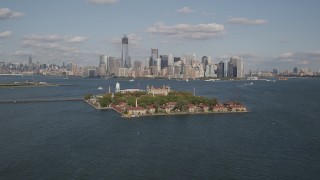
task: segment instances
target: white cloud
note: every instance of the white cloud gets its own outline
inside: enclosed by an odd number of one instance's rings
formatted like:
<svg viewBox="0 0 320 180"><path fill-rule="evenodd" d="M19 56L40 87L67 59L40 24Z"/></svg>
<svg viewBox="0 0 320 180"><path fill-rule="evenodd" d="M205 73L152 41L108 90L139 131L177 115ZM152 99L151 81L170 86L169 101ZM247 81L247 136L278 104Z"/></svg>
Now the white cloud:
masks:
<svg viewBox="0 0 320 180"><path fill-rule="evenodd" d="M25 15L24 13L18 12L13 11L8 8L0 8L0 20L4 20L9 19L18 18Z"/></svg>
<svg viewBox="0 0 320 180"><path fill-rule="evenodd" d="M198 24L194 25L188 24L177 24L172 26L168 26L166 25L162 22L157 22L154 26L147 28L146 32L147 32L155 34L159 34L180 39L197 40L205 40L214 38L218 38L223 36L225 32L224 25L212 23L210 24Z"/></svg>
<svg viewBox="0 0 320 180"><path fill-rule="evenodd" d="M73 36L75 37L66 38L66 41L70 43L80 43L84 42L87 38L82 36Z"/></svg>
<svg viewBox="0 0 320 180"><path fill-rule="evenodd" d="M5 32L0 32L0 38L7 38L11 36L12 34L12 32L10 31L3 31Z"/></svg>
<svg viewBox="0 0 320 180"><path fill-rule="evenodd" d="M82 36L68 36L50 35L46 35L42 36L33 34L34 35L29 35L22 38L24 43L26 44L39 43L53 43L61 41L61 42L74 43L80 43L84 42L87 38Z"/></svg>
<svg viewBox="0 0 320 180"><path fill-rule="evenodd" d="M241 53L229 53L218 57L217 59L220 61L225 61L230 59L230 57L235 56L242 57L245 62L249 61L251 62L261 60L261 56L257 53L253 52L243 52Z"/></svg>
<svg viewBox="0 0 320 180"><path fill-rule="evenodd" d="M193 12L193 10L189 7L184 7L182 8L177 10L177 13L184 14L188 14Z"/></svg>
<svg viewBox="0 0 320 180"><path fill-rule="evenodd" d="M83 42L88 38L81 36L70 36L48 35L38 35L34 34L32 35L24 36L21 40L22 47L29 52L29 50L33 54L37 54L43 56L44 59L51 58L62 59L74 57L74 58L80 54L84 54L82 50L80 50L81 46L78 44ZM22 54L22 52L19 53Z"/></svg>
<svg viewBox="0 0 320 180"><path fill-rule="evenodd" d="M31 53L29 51L25 51L21 50L23 51L19 50L17 52L16 50L13 54L13 55L22 56L30 55Z"/></svg>
<svg viewBox="0 0 320 180"><path fill-rule="evenodd" d="M314 70L319 69L320 63L320 51L307 51L303 52L288 52L282 53L276 57L274 59L275 64L277 63L281 64L281 63L285 65L286 67L286 69L296 67L306 67Z"/></svg>
<svg viewBox="0 0 320 180"><path fill-rule="evenodd" d="M202 16L208 16L206 17L212 16L215 14L212 12L204 12L206 11L202 12L201 13Z"/></svg>
<svg viewBox="0 0 320 180"><path fill-rule="evenodd" d="M246 18L231 18L226 21L230 24L237 25L260 25L268 23L266 20L258 19L255 20Z"/></svg>
<svg viewBox="0 0 320 180"><path fill-rule="evenodd" d="M118 2L118 0L87 0L87 2L94 4L114 4Z"/></svg>
<svg viewBox="0 0 320 180"><path fill-rule="evenodd" d="M278 59L286 60L290 59L299 60L306 59L311 60L311 59L320 61L320 51L312 51L310 52L287 52L283 53L278 56Z"/></svg>
<svg viewBox="0 0 320 180"><path fill-rule="evenodd" d="M48 35L42 36L33 34L33 35L24 36L22 39L27 42L33 43L40 42L55 42L63 40L63 37L56 35Z"/></svg>
<svg viewBox="0 0 320 180"><path fill-rule="evenodd" d="M310 62L307 60L303 60L298 64L304 65L308 65Z"/></svg>
<svg viewBox="0 0 320 180"><path fill-rule="evenodd" d="M290 59L294 57L294 53L292 52L285 52L287 53L283 53L278 56L279 59Z"/></svg>

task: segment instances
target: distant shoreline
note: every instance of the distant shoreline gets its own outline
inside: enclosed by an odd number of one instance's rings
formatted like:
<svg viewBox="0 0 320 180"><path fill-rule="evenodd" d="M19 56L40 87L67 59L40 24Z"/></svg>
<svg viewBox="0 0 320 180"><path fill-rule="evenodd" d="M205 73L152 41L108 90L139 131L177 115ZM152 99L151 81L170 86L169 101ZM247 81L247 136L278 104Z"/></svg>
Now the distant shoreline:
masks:
<svg viewBox="0 0 320 180"><path fill-rule="evenodd" d="M16 88L33 87L44 87L61 86L73 86L75 85L67 84L59 84L43 83L35 83L31 82L33 83L4 83L0 84L0 88Z"/></svg>

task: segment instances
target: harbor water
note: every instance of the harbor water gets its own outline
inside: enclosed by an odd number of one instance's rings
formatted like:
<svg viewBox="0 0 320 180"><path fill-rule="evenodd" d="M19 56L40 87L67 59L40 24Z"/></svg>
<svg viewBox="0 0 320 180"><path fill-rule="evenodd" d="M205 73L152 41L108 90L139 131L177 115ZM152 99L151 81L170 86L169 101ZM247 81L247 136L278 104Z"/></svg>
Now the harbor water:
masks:
<svg viewBox="0 0 320 180"><path fill-rule="evenodd" d="M0 100L29 99L79 98L87 94L101 94L110 91L114 92L115 84L119 81L121 89L136 88L145 89L148 84L157 87L168 85L174 90L188 91L199 96L216 97L220 102L229 101L240 101L246 105L251 113L166 116L156 116L125 119L121 118L119 114L111 110L98 111L83 101L59 102L0 103L0 179L159 179L320 179L320 92L320 79L290 79L286 81L253 81L252 85L245 85L252 81L218 81L212 82L197 80L182 81L172 80L155 80L95 79L36 76L34 77L0 77L0 82L8 82L34 80L50 83L63 84L73 84L70 86L0 88ZM103 90L97 88L101 86Z"/></svg>

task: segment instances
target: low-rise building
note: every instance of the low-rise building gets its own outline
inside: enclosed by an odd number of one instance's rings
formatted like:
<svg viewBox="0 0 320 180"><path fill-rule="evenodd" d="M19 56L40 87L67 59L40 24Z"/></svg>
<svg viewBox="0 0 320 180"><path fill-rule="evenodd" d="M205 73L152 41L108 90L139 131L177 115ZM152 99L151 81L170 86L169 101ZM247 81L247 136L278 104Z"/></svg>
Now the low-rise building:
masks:
<svg viewBox="0 0 320 180"><path fill-rule="evenodd" d="M148 113L150 114L154 114L156 110L154 106L152 105L148 105L150 106L146 106L148 107L146 108Z"/></svg>
<svg viewBox="0 0 320 180"><path fill-rule="evenodd" d="M173 108L175 108L177 104L177 102L169 102L165 104L167 105L166 106Z"/></svg>
<svg viewBox="0 0 320 180"><path fill-rule="evenodd" d="M159 107L158 111L168 113L168 114L171 113L172 109L173 111L173 107L166 106L163 106Z"/></svg>
<svg viewBox="0 0 320 180"><path fill-rule="evenodd" d="M228 108L221 104L218 104L212 107L213 112L227 112L228 110Z"/></svg>
<svg viewBox="0 0 320 180"><path fill-rule="evenodd" d="M147 109L146 109L142 107L127 107L127 113L130 115L145 115L147 113Z"/></svg>
<svg viewBox="0 0 320 180"><path fill-rule="evenodd" d="M196 106L192 104L188 104L187 107L189 113L196 112L197 106Z"/></svg>
<svg viewBox="0 0 320 180"><path fill-rule="evenodd" d="M240 112L238 111L243 112L247 111L245 106L241 105L232 105L234 106L230 106L229 109L233 112Z"/></svg>
<svg viewBox="0 0 320 180"><path fill-rule="evenodd" d="M170 91L170 86L164 86L161 88L156 88L152 86L150 87L148 84L147 89L148 94L159 95L163 95L167 96Z"/></svg>
<svg viewBox="0 0 320 180"><path fill-rule="evenodd" d="M204 104L200 103L199 106L200 110L203 112L208 112L209 110L209 106L208 106Z"/></svg>

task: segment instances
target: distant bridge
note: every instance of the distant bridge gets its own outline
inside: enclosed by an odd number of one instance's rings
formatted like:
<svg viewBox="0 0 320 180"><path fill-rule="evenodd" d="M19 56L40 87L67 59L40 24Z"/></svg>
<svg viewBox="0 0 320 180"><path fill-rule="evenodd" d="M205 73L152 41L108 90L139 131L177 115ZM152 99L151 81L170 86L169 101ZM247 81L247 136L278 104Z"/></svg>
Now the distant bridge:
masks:
<svg viewBox="0 0 320 180"><path fill-rule="evenodd" d="M4 100L0 100L1 105L2 104L9 103L24 103L41 102L53 102L70 101L83 101L83 98L58 98L56 99L16 99Z"/></svg>

